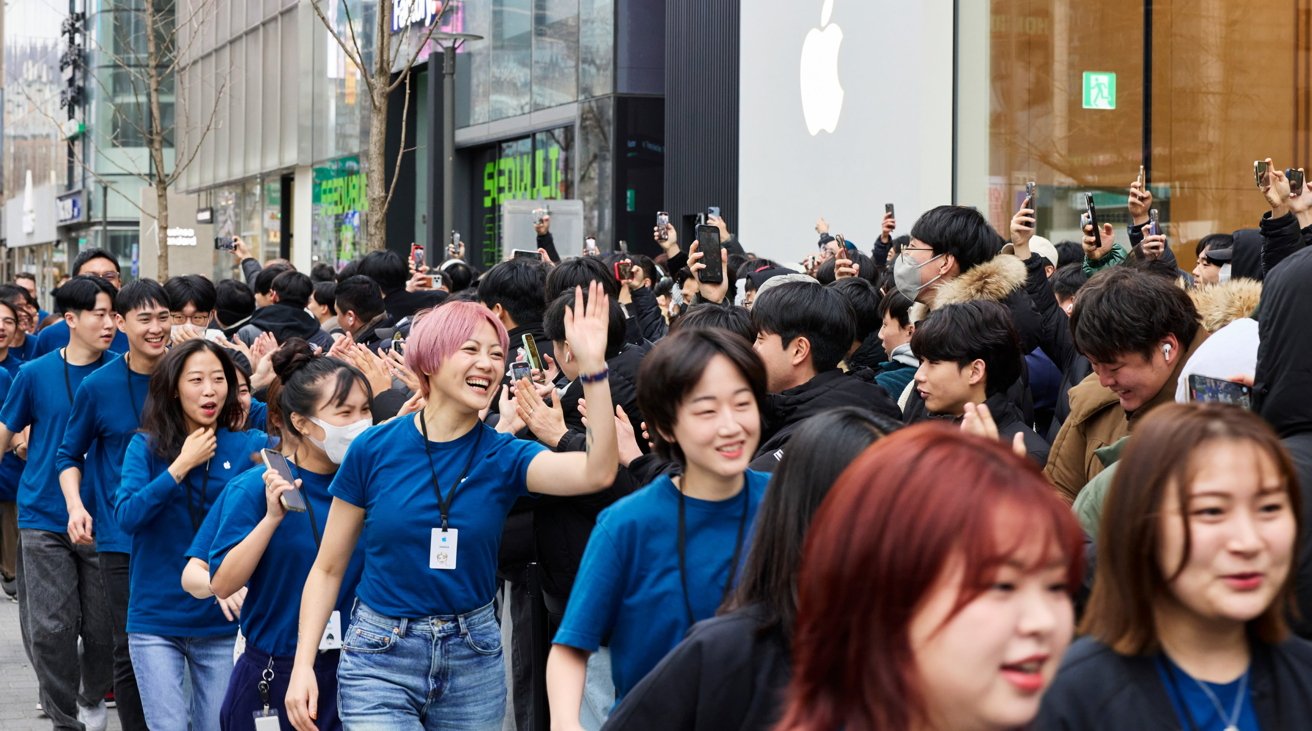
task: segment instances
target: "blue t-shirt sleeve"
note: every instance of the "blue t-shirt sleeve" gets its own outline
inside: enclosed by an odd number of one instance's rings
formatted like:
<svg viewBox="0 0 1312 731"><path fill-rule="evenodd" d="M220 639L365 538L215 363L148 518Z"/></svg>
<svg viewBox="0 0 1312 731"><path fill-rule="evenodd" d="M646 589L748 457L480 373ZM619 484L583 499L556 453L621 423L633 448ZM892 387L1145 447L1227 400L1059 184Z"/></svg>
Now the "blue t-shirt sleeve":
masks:
<svg viewBox="0 0 1312 731"><path fill-rule="evenodd" d="M539 455L551 451L538 441L514 438L510 444L502 448L497 454L498 459L505 458L510 470L510 475L516 496L528 495L527 477L528 470L533 460Z"/></svg>
<svg viewBox="0 0 1312 731"><path fill-rule="evenodd" d="M267 426L267 405L263 402L253 397L252 398L247 423L248 428L259 430L264 430Z"/></svg>
<svg viewBox="0 0 1312 731"><path fill-rule="evenodd" d="M97 395L89 391L84 380L78 387L69 420L65 429L63 440L57 453L55 465L58 474L69 468L83 469L86 454L90 448L95 431L95 423Z"/></svg>
<svg viewBox="0 0 1312 731"><path fill-rule="evenodd" d="M220 514L214 537L209 546L207 556L197 556L209 564L211 576L216 573L229 552L243 541L265 516L267 510L263 490L257 492L250 487L249 478L242 477L235 480L226 489L221 510L212 510L211 515ZM263 486L263 468L252 468L260 474L259 485Z"/></svg>
<svg viewBox="0 0 1312 731"><path fill-rule="evenodd" d="M589 539L579 571L571 592L562 624L552 642L594 653L613 628L626 587L624 561L608 530L602 524L598 524Z"/></svg>
<svg viewBox="0 0 1312 731"><path fill-rule="evenodd" d="M157 474L153 473L151 452L146 435L138 433L130 442L125 455L121 481L115 497L115 514L123 531L133 535L151 522L178 488L178 484L167 470L167 464L160 468Z"/></svg>
<svg viewBox="0 0 1312 731"><path fill-rule="evenodd" d="M32 399L32 388L33 378L32 367L21 368L6 396L3 407L0 407L0 422L12 432L20 432L32 423L33 416Z"/></svg>

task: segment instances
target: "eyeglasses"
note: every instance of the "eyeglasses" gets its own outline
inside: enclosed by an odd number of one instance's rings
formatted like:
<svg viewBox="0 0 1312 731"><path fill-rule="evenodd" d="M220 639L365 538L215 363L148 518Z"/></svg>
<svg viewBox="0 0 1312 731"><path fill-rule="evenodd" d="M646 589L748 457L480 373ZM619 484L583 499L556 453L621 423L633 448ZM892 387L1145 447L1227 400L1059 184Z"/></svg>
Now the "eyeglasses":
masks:
<svg viewBox="0 0 1312 731"><path fill-rule="evenodd" d="M189 323L202 327L206 325L210 322L211 316L211 312L198 312L194 313L189 316L180 312L174 312L170 314L173 324L181 325Z"/></svg>
<svg viewBox="0 0 1312 731"><path fill-rule="evenodd" d="M933 253L933 249L930 247L918 247L914 248L910 247L904 247L900 256L902 257L903 263L909 266L918 266L920 263L912 256L912 252L924 251Z"/></svg>
<svg viewBox="0 0 1312 731"><path fill-rule="evenodd" d="M83 272L90 276L94 276L110 282L117 282L120 280L120 276L119 272L110 270L112 271L96 272Z"/></svg>

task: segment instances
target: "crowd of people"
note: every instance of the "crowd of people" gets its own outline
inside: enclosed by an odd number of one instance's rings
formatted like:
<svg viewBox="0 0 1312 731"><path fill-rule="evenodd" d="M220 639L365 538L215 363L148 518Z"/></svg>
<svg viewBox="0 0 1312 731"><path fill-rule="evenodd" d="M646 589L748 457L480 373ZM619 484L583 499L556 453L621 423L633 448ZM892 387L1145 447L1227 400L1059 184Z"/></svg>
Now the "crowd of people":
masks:
<svg viewBox="0 0 1312 731"><path fill-rule="evenodd" d="M1312 710L1312 578L1312 543L1300 484L1312 484L1312 387L1299 320L1312 312L1312 196L1267 161L1259 228L1201 238L1193 272L1181 271L1142 176L1128 187L1129 230L1090 220L1079 243L1041 238L1033 186L1003 236L974 208L940 205L899 236L891 205L869 252L817 222L817 245L789 263L753 256L717 214L719 268L666 222L652 233L661 254L558 255L547 216L537 222L537 256L515 255L481 272L454 250L436 269L388 250L302 273L285 260L260 262L236 239L233 278L216 282L197 274L124 282L113 255L83 250L44 314L29 275L0 290L0 579L19 607L23 643L39 680L39 707L57 729L104 729L111 698L123 729L715 729L802 731L1153 728L1248 731L1299 728Z"/></svg>

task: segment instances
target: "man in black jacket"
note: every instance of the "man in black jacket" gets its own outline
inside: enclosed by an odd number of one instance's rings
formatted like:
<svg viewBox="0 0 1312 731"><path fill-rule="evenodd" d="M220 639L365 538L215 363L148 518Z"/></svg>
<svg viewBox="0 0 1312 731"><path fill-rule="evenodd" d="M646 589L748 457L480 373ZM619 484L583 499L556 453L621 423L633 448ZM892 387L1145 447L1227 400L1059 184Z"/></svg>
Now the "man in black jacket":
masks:
<svg viewBox="0 0 1312 731"><path fill-rule="evenodd" d="M343 279L338 285L335 294L335 307L338 313L338 324L357 343L377 352L382 341L378 333L379 328L391 327L391 321L387 319L381 292L376 282L360 274Z"/></svg>
<svg viewBox="0 0 1312 731"><path fill-rule="evenodd" d="M394 324L413 316L416 312L436 306L444 300L448 293L439 290L410 292L405 288L409 277L408 265L396 252L388 250L370 252L360 261L358 273L374 280L381 289L387 314Z"/></svg>
<svg viewBox="0 0 1312 731"><path fill-rule="evenodd" d="M1050 446L1023 420L1019 406L1008 398L1007 389L1020 377L1023 361L1016 332L1006 308L996 302L975 300L939 308L919 324L911 338L911 349L921 361L913 379L931 417L948 418L959 421L964 417L966 403L986 404L1003 440L1010 444L1016 434L1022 434L1028 455L1042 468L1046 463Z"/></svg>
<svg viewBox="0 0 1312 731"><path fill-rule="evenodd" d="M271 332L280 344L293 337L300 337L326 351L332 344L332 339L320 326L319 322L305 310L314 285L306 274L290 270L278 275L273 281L271 287L271 304L257 310L247 325L238 330L238 336L249 345L263 332Z"/></svg>
<svg viewBox="0 0 1312 731"><path fill-rule="evenodd" d="M749 468L769 472L774 470L794 429L807 417L840 406L854 406L896 420L901 420L901 411L884 390L874 383L846 376L838 367L855 339L855 317L848 302L835 290L811 282L789 282L769 289L756 298L752 311L752 320L758 332L754 348L765 364L770 395L764 410L765 419L761 445Z"/></svg>

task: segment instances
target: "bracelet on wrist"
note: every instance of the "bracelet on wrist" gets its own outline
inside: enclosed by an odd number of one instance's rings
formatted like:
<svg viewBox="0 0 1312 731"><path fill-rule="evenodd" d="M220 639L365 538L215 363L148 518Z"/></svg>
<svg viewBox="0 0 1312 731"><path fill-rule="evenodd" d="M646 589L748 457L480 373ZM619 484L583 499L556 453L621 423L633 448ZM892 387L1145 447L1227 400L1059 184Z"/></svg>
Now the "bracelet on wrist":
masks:
<svg viewBox="0 0 1312 731"><path fill-rule="evenodd" d="M608 377L609 371L608 367L604 367L601 371L591 374L579 374L578 379L584 384L591 384L600 382L606 380Z"/></svg>

